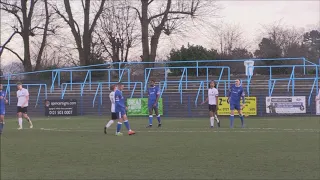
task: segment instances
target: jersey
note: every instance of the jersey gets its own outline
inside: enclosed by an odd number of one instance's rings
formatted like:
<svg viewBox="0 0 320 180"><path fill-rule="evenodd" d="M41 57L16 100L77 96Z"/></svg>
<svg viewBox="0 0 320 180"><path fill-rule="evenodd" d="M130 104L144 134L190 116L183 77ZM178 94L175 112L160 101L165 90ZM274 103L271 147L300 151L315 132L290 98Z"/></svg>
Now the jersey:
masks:
<svg viewBox="0 0 320 180"><path fill-rule="evenodd" d="M318 99L320 99L320 88L319 91L316 97Z"/></svg>
<svg viewBox="0 0 320 180"><path fill-rule="evenodd" d="M217 105L217 98L219 95L218 90L215 88L211 88L209 89L208 90L208 104L211 105Z"/></svg>
<svg viewBox="0 0 320 180"><path fill-rule="evenodd" d="M111 104L111 112L113 112L114 114L115 110L115 93L113 90L109 95L110 100Z"/></svg>
<svg viewBox="0 0 320 180"><path fill-rule="evenodd" d="M28 107L27 95L28 97L29 95L29 93L27 89L23 88L22 89L17 91L17 95L18 101L17 106L19 107L23 105L25 106L23 107Z"/></svg>
<svg viewBox="0 0 320 180"><path fill-rule="evenodd" d="M158 86L152 86L154 87L149 87L148 92L148 101L151 102L156 102L157 97L160 95L160 91Z"/></svg>
<svg viewBox="0 0 320 180"><path fill-rule="evenodd" d="M123 96L121 91L117 90L115 92L115 112L121 112L121 113L125 112L125 98Z"/></svg>
<svg viewBox="0 0 320 180"><path fill-rule="evenodd" d="M229 91L229 100L230 104L240 104L241 97L243 97L243 99L245 95L243 90L242 86L238 86L232 85ZM243 101L244 103L244 98Z"/></svg>
<svg viewBox="0 0 320 180"><path fill-rule="evenodd" d="M5 102L6 92L4 91L0 91L0 115L5 115Z"/></svg>

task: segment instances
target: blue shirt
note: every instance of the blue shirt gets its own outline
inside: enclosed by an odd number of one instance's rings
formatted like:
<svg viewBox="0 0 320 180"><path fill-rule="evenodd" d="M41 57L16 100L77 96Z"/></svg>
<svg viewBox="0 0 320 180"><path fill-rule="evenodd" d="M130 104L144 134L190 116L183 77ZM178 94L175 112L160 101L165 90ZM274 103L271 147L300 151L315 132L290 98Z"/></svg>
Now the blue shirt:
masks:
<svg viewBox="0 0 320 180"><path fill-rule="evenodd" d="M154 87L149 87L148 92L148 98L149 102L155 102L158 96L160 95L160 91L158 86L152 86Z"/></svg>
<svg viewBox="0 0 320 180"><path fill-rule="evenodd" d="M117 90L115 92L115 110L116 112L120 112L124 110L125 110L126 106L125 105L125 98L123 96L121 91Z"/></svg>
<svg viewBox="0 0 320 180"><path fill-rule="evenodd" d="M240 102L242 96L242 101L244 104L244 97L245 95L243 89L241 85L239 86L232 85L229 91L229 98L230 104L239 104Z"/></svg>
<svg viewBox="0 0 320 180"><path fill-rule="evenodd" d="M5 102L6 92L4 91L0 91L0 97L2 97L0 100L0 110L4 110L5 108Z"/></svg>

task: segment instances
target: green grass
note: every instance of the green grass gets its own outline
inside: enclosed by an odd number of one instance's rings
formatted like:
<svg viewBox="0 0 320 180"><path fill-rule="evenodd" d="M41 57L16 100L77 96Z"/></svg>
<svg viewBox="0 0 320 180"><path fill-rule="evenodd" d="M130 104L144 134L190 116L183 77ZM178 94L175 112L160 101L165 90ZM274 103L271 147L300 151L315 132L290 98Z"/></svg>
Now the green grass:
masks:
<svg viewBox="0 0 320 180"><path fill-rule="evenodd" d="M223 127L218 130L208 128L209 120L201 118L202 119L163 118L163 127L159 129L155 127L151 129L144 128L147 122L146 118L137 118L131 119L131 127L138 132L135 136L125 135L121 137L114 136L115 123L107 135L103 135L103 127L106 122L103 117L81 117L63 118L40 118L34 119L34 129L28 129L28 124L24 123L25 130L17 131L17 122L13 119L7 119L4 132L1 138L1 179L320 179L320 159L319 155L320 139L320 122L319 117L287 118L247 118L246 123L248 128L244 129L237 128L230 130L228 126L228 117L222 118ZM239 126L240 122L236 119L235 124ZM121 132L126 132L124 126Z"/></svg>

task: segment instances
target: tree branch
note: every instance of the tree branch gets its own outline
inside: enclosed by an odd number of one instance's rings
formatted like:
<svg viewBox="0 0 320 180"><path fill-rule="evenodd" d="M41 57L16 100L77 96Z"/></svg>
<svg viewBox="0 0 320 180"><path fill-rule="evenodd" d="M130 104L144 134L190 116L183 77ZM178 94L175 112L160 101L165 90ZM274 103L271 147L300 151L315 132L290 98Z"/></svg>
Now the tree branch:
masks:
<svg viewBox="0 0 320 180"><path fill-rule="evenodd" d="M148 6L149 5L155 0L151 0L148 2Z"/></svg>
<svg viewBox="0 0 320 180"><path fill-rule="evenodd" d="M138 9L134 7L130 6L128 7L131 8L135 10L137 12L138 16L138 17L140 20L140 22L142 18L140 13Z"/></svg>
<svg viewBox="0 0 320 180"><path fill-rule="evenodd" d="M89 30L89 34L91 35L93 31L99 17L103 10L104 5L106 1L107 0L102 0L98 11L95 16L93 21Z"/></svg>
<svg viewBox="0 0 320 180"><path fill-rule="evenodd" d="M22 9L18 6L13 4L12 4L4 2L0 2L0 4L6 5L9 6L13 6L11 7L16 8L20 10Z"/></svg>
<svg viewBox="0 0 320 180"><path fill-rule="evenodd" d="M25 61L19 56L20 55L11 49L7 47L4 47L4 49L6 49L17 56L19 60L23 63Z"/></svg>
<svg viewBox="0 0 320 180"><path fill-rule="evenodd" d="M11 10L6 7L4 8L0 8L1 9L9 13L14 15L17 19L20 25L21 29L23 29L23 24L20 18L17 13L18 11Z"/></svg>

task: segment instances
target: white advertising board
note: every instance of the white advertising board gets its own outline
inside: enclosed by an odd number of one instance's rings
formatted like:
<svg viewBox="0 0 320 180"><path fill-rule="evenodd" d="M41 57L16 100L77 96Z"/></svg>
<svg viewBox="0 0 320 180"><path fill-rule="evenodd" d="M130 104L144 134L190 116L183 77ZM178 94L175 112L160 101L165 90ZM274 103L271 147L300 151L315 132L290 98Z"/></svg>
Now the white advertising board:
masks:
<svg viewBox="0 0 320 180"><path fill-rule="evenodd" d="M276 97L266 97L266 113L275 114L289 114L306 113L306 97L304 96L280 96Z"/></svg>

